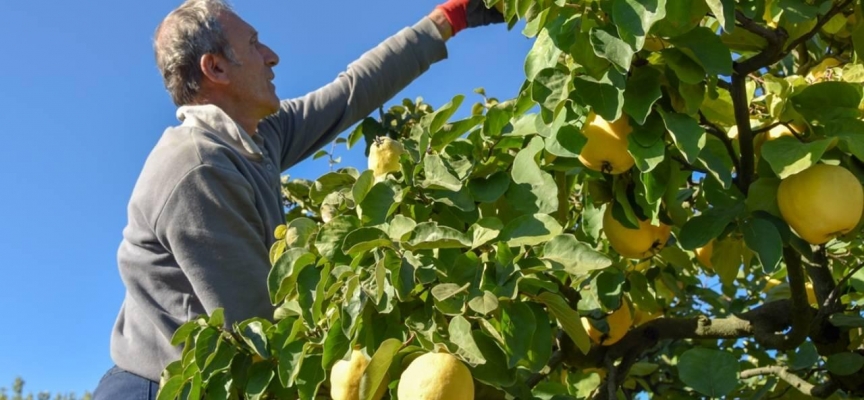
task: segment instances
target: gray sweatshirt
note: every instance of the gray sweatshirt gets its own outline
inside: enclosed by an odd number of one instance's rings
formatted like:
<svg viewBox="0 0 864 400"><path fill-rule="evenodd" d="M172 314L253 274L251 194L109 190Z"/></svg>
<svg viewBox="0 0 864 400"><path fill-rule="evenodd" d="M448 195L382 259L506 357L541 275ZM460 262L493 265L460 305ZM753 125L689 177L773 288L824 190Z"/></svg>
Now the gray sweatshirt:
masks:
<svg viewBox="0 0 864 400"><path fill-rule="evenodd" d="M447 57L446 47L434 23L425 17L414 26L402 30L356 60L331 83L300 98L282 101L280 111L259 123L257 135L249 135L216 106L181 107L177 113L183 124L166 130L147 159L132 194L128 207L128 221L118 253L119 271L126 288L126 294L112 333L111 356L118 367L158 382L162 369L181 356L181 348L170 345L170 339L179 325L222 306L228 324L254 317L271 318L274 307L270 304L266 280L270 269L268 254L276 227L285 221L281 196L280 173L310 155L390 99L435 63Z"/></svg>

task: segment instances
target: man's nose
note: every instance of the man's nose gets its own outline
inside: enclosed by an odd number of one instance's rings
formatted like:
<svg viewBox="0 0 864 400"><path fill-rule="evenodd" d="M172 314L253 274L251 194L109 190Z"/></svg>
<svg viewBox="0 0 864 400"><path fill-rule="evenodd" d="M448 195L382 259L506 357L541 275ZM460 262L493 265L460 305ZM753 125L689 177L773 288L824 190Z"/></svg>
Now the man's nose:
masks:
<svg viewBox="0 0 864 400"><path fill-rule="evenodd" d="M268 46L264 45L264 56L265 62L268 66L272 67L278 65L280 60L278 55Z"/></svg>

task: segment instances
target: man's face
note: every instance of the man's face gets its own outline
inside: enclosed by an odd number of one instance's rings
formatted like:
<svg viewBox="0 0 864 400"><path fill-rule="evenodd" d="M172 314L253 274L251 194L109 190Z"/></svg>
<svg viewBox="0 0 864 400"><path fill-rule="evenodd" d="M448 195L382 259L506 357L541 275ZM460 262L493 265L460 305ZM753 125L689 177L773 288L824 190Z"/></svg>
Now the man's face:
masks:
<svg viewBox="0 0 864 400"><path fill-rule="evenodd" d="M238 16L230 12L222 13L219 18L226 36L234 53L235 58L241 65L228 63L228 76L231 82L226 88L234 99L248 108L248 112L255 117L263 118L278 111L279 103L272 80L275 75L271 68L278 64L279 58L270 48L258 41L258 34L256 30Z"/></svg>

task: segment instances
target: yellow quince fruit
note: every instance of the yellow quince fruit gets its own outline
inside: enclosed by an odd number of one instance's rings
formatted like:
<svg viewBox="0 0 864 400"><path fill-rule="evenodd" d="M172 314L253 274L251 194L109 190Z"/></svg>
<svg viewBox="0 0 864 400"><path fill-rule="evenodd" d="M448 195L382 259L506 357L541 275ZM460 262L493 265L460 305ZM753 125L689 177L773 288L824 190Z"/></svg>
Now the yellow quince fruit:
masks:
<svg viewBox="0 0 864 400"><path fill-rule="evenodd" d="M700 263L707 268L713 269L713 265L711 259L713 252L713 248L714 240L712 239L709 243L702 247L698 248L694 251L696 258Z"/></svg>
<svg viewBox="0 0 864 400"><path fill-rule="evenodd" d="M363 379L363 374L370 360L359 349L355 348L352 352L349 360L339 360L332 366L330 377L330 394L333 400L360 400L360 390ZM378 400L382 398L386 391L387 386L382 384L372 398L374 400Z"/></svg>
<svg viewBox="0 0 864 400"><path fill-rule="evenodd" d="M370 150L368 161L368 168L372 170L375 177L377 178L385 176L387 173L399 171L400 167L399 159L401 155L405 153L404 147L400 142L385 136L383 137L378 137L374 140Z"/></svg>
<svg viewBox="0 0 864 400"><path fill-rule="evenodd" d="M581 133L587 138L587 142L583 148L578 158L586 167L593 170L611 174L620 174L627 171L635 164L635 160L628 151L628 136L633 130L626 115L613 122L608 122L592 111L590 112Z"/></svg>
<svg viewBox="0 0 864 400"><path fill-rule="evenodd" d="M818 164L782 180L777 191L777 201L782 217L799 236L811 244L817 245L825 243L836 237L846 233L856 227L860 220L864 209L864 190L856 177L848 170L840 166Z"/></svg>
<svg viewBox="0 0 864 400"><path fill-rule="evenodd" d="M403 372L397 388L397 395L400 400L474 400L474 385L472 376L469 370L460 360L448 353L427 353L415 359Z"/></svg>
<svg viewBox="0 0 864 400"><path fill-rule="evenodd" d="M639 221L639 229L633 229L626 227L615 219L612 214L612 206L608 205L603 218L603 229L608 239L611 246L622 256L628 258L641 259L653 256L665 246L671 234L671 227L662 223L658 226L654 226L648 221Z"/></svg>
<svg viewBox="0 0 864 400"><path fill-rule="evenodd" d="M623 301L621 307L605 317L609 330L605 333L593 326L587 317L582 317L581 322L584 328L593 342L605 346L610 346L622 339L633 324L633 320L629 306L626 301Z"/></svg>

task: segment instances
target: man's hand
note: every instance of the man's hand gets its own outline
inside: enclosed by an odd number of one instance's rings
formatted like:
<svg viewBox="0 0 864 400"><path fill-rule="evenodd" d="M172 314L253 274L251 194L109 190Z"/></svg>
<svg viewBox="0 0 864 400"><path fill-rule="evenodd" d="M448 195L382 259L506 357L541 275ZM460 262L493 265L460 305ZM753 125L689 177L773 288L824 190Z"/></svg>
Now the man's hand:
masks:
<svg viewBox="0 0 864 400"><path fill-rule="evenodd" d="M453 35L466 28L475 27L504 22L504 15L496 8L491 9L487 8L483 0L448 0L448 1L436 7L436 11L440 11L449 23Z"/></svg>

